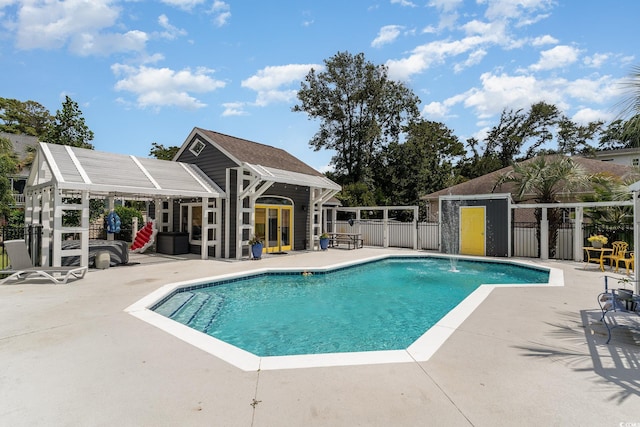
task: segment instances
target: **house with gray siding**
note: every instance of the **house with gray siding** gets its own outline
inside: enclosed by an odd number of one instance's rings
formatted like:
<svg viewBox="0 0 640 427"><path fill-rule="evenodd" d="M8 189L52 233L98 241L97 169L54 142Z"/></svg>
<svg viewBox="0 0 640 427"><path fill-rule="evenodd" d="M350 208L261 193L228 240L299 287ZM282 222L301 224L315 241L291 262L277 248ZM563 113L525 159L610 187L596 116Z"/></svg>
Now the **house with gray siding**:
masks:
<svg viewBox="0 0 640 427"><path fill-rule="evenodd" d="M220 201L221 223L221 236L209 236L211 242L220 241L219 253L213 254L214 248L209 248L209 255L227 258L240 258L249 254L248 240L255 235L264 241L265 253L277 253L314 248L321 233L322 207L342 188L322 174L282 149L196 127L191 131L173 160L196 165L218 186L224 190L226 197ZM200 247L202 208L196 201L180 200L173 202L171 224L165 224L166 228L188 233L192 250L197 252Z"/></svg>

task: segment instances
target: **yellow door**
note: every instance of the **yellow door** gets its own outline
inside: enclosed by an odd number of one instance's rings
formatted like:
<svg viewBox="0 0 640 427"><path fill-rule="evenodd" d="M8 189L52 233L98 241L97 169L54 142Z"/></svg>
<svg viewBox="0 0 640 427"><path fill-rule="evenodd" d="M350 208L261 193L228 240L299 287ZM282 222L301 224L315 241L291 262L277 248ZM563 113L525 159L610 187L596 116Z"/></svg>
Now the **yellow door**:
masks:
<svg viewBox="0 0 640 427"><path fill-rule="evenodd" d="M485 255L485 207L460 207L460 254L473 255Z"/></svg>
<svg viewBox="0 0 640 427"><path fill-rule="evenodd" d="M293 211L293 206L263 205L256 205L255 214L255 235L264 240L264 247L263 251L269 253L285 251L292 249Z"/></svg>

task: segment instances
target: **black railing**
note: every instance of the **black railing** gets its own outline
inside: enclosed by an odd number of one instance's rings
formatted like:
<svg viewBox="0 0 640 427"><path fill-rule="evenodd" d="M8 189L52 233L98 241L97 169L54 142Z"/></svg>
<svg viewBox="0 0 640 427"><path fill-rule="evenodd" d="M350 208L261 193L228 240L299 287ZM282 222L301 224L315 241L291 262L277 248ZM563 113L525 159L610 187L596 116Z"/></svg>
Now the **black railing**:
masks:
<svg viewBox="0 0 640 427"><path fill-rule="evenodd" d="M5 226L0 228L1 241L0 244L0 269L4 269L8 267L11 262L5 252L3 242L9 240L25 240L30 253L31 258L36 266L40 266L42 235L42 225L28 225L30 226L17 227Z"/></svg>

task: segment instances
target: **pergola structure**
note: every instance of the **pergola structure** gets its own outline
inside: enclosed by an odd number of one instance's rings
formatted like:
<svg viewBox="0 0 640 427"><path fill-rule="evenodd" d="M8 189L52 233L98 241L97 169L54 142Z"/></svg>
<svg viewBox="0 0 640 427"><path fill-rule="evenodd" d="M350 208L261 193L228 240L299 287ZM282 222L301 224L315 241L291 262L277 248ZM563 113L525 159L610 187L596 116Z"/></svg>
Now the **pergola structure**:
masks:
<svg viewBox="0 0 640 427"><path fill-rule="evenodd" d="M249 230L248 236L254 234L256 201L275 183L305 187L309 188L308 208L309 214L307 227L308 233L307 238L313 248L313 242L317 241L321 232L322 223L323 205L341 190L340 186L324 176L318 176L289 171L244 162L241 167L237 168L237 206L241 207L238 211L237 226L237 241L236 255L238 259L242 251L242 247L246 242L244 230ZM229 233L231 229L228 223L225 229ZM224 215L229 220L230 214ZM230 241L227 235L226 242ZM242 203L248 199L248 203Z"/></svg>
<svg viewBox="0 0 640 427"><path fill-rule="evenodd" d="M203 211L202 258L206 259L208 255L207 247L210 243L208 230L215 230L210 234L220 239L220 199L225 198L225 193L195 165L177 162L110 153L54 144L40 143L31 170L26 189L25 224L42 225L43 231L41 243L41 265L61 266L63 256L80 256L80 266L89 266L89 200L98 198L107 199L112 210L115 199L155 201L155 219L160 230L173 231L172 213L173 199L195 199L201 202ZM80 211L80 225L63 225L63 214L68 211ZM79 236L80 249L62 250L62 241L69 235Z"/></svg>

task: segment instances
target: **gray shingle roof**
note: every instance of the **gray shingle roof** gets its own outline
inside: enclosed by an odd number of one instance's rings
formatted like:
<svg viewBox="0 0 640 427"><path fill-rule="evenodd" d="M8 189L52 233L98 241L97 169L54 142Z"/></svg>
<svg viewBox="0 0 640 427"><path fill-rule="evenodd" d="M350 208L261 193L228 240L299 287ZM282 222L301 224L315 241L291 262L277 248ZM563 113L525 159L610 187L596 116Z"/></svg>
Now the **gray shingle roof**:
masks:
<svg viewBox="0 0 640 427"><path fill-rule="evenodd" d="M482 176L444 189L421 197L422 200L436 200L442 195L467 195L488 194L492 193L493 187L499 177L514 168L509 166ZM590 174L606 173L623 178L636 172L634 168L627 166L614 163L574 156L572 160L579 164ZM513 184L506 184L496 191L503 193L512 192L513 188ZM524 164L531 162L534 159L529 159L522 162Z"/></svg>
<svg viewBox="0 0 640 427"><path fill-rule="evenodd" d="M284 150L267 145L227 135L213 131L200 128L195 128L196 131L212 141L238 161L250 164L268 167L315 176L322 176L322 174Z"/></svg>

